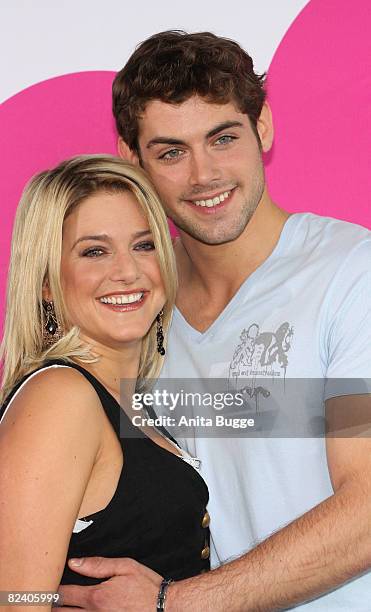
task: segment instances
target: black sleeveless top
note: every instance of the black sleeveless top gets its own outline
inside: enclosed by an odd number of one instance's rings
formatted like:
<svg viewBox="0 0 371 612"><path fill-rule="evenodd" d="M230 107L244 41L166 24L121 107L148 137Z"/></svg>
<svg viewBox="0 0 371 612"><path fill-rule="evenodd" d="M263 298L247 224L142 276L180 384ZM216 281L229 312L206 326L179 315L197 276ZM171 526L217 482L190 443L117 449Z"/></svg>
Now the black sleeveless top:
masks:
<svg viewBox="0 0 371 612"><path fill-rule="evenodd" d="M61 361L49 361L41 369L53 365L67 365L76 369L91 383L99 397L105 412L122 446L124 457L124 463L114 495L105 508L78 521L79 525L93 521L79 533L72 533L66 558L94 556L133 558L167 578L178 580L196 575L209 569L209 546L210 538L206 508L209 496L206 484L196 469L179 457L159 446L136 428L115 399L99 381L85 369L73 363ZM66 564L60 584L78 584L83 585L96 584L102 580L83 576L70 570ZM17 384L0 411L0 419L7 405L19 387L31 374ZM120 438L120 417L122 426L137 437Z"/></svg>

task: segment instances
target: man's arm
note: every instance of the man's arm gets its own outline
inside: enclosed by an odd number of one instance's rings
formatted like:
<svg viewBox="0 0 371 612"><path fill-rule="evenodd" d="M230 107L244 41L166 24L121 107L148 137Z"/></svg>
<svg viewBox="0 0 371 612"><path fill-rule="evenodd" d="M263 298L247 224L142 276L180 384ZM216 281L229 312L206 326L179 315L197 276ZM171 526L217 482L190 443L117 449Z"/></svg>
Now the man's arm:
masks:
<svg viewBox="0 0 371 612"><path fill-rule="evenodd" d="M329 469L335 494L263 542L249 553L207 575L174 585L169 592L167 608L168 612L195 610L222 610L227 608L231 611L263 611L283 609L316 597L334 588L371 567L371 439L366 437L350 438L334 436L346 435L346 431L338 432L327 440L327 449ZM352 435L355 427L358 434L365 435L366 422L371 420L371 400L369 396L349 396L328 400L327 405L328 422L333 432L331 425L338 417L339 411L343 415L341 421L344 426L350 425L345 414L354 415L348 435ZM192 606L191 601L199 603L199 608ZM356 412L357 423L353 420Z"/></svg>
<svg viewBox="0 0 371 612"><path fill-rule="evenodd" d="M316 597L334 588L371 567L371 439L366 437L367 421L371 420L371 396L350 396L328 400L327 407L329 426L338 421L338 414L342 413L342 426L349 426L348 415L353 417L352 426L347 435L354 435L355 430L360 437L329 437L327 441L328 464L335 494L267 539L254 549L242 557L206 574L172 584L169 588L166 603L166 612L203 612L207 611L254 612L283 609ZM139 599L143 603L142 610L155 610L157 584L142 572L140 582L134 567L136 589L132 589L134 577L125 571L125 560L106 560L111 565L105 569L105 560L100 560L93 571L95 561L87 559L80 568L72 568L84 574L101 576L120 575L120 563L126 577L113 579L120 592L121 610L135 610ZM96 607L90 609L103 609L109 607L109 602L101 591L102 608ZM345 430L336 435L346 435ZM354 423L354 414L358 423ZM99 590L105 585L98 585Z"/></svg>

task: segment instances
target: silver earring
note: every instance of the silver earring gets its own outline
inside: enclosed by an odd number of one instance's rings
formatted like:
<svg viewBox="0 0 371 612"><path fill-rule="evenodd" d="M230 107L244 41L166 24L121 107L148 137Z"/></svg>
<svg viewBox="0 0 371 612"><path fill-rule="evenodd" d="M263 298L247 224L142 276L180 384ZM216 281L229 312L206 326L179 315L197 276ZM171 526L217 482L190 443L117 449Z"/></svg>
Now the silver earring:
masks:
<svg viewBox="0 0 371 612"><path fill-rule="evenodd" d="M61 335L59 327L54 308L54 305L52 301L48 302L43 300L42 304L43 306L44 316L45 320L43 334L44 344L50 346L60 339Z"/></svg>

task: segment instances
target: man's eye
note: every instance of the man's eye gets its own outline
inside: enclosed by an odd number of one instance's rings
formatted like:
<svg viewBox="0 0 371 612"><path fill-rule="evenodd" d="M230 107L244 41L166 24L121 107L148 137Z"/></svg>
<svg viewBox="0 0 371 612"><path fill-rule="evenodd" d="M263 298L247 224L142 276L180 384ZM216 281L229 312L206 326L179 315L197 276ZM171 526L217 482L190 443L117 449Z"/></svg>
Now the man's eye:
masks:
<svg viewBox="0 0 371 612"><path fill-rule="evenodd" d="M178 149L172 149L168 151L161 155L160 155L159 159L166 160L164 161L169 161L177 159L183 155L183 151L182 151Z"/></svg>
<svg viewBox="0 0 371 612"><path fill-rule="evenodd" d="M82 256L87 257L98 257L104 253L103 249L95 247L94 248L90 248L83 251Z"/></svg>
<svg viewBox="0 0 371 612"><path fill-rule="evenodd" d="M140 251L151 251L155 249L155 246L153 241L146 241L135 245L134 249Z"/></svg>
<svg viewBox="0 0 371 612"><path fill-rule="evenodd" d="M220 145L228 144L233 141L236 140L236 137L229 135L222 135L214 142L217 144L222 144Z"/></svg>

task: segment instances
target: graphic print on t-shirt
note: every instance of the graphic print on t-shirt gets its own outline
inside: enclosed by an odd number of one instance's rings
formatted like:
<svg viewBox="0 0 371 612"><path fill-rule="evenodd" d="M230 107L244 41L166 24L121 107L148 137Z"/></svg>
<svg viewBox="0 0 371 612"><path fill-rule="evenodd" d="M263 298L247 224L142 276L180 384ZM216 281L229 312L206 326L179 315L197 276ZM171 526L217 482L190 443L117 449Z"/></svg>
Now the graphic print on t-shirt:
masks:
<svg viewBox="0 0 371 612"><path fill-rule="evenodd" d="M261 331L260 326L256 323L251 324L248 328L244 328L240 335L240 341L233 355L229 370L229 377L232 378L244 377L253 378L257 376L270 377L285 377L288 365L288 359L287 354L291 346L292 338L294 333L293 328L288 322L284 322L277 328L275 332L267 331Z"/></svg>
<svg viewBox="0 0 371 612"><path fill-rule="evenodd" d="M292 327L287 321L279 325L276 331L261 331L259 324L253 323L247 328L243 329L239 337L240 341L234 352L229 368L229 388L242 391L248 404L253 400L255 411L259 410L260 399L266 400L271 396L270 383L271 379L280 378L284 383L289 362L287 353L289 352L294 332ZM265 378L264 386L256 383L258 378L260 383Z"/></svg>

